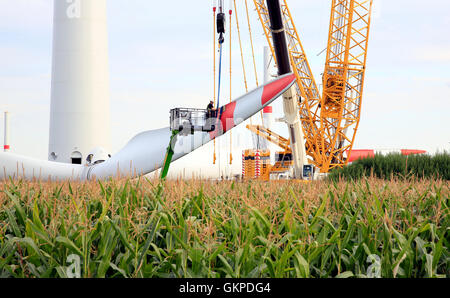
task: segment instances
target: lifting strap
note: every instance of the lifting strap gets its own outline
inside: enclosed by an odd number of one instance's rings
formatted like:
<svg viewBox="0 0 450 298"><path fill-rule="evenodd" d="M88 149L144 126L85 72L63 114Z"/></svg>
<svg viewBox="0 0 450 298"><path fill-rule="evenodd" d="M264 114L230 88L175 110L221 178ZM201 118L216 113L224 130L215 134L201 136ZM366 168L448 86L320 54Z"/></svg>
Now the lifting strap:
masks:
<svg viewBox="0 0 450 298"><path fill-rule="evenodd" d="M222 71L221 73L222 67L222 43L219 43L219 58L218 83L218 89L217 104L216 108L218 112L220 105L220 100L221 82L221 77Z"/></svg>
<svg viewBox="0 0 450 298"><path fill-rule="evenodd" d="M225 24L226 20L224 11L223 0L219 0L219 12L217 15L217 32L219 35L219 41L218 39L220 56L219 59L219 64L218 85L218 90L217 105L216 109L219 110L220 104L220 98L221 80L222 58L222 52L223 44L225 40L224 36L225 32Z"/></svg>

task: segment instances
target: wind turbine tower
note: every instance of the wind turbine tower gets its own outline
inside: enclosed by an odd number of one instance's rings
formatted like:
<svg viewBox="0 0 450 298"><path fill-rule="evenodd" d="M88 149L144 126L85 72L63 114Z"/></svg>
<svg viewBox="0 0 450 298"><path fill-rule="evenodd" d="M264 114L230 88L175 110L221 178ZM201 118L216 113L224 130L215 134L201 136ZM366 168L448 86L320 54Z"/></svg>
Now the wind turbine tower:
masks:
<svg viewBox="0 0 450 298"><path fill-rule="evenodd" d="M90 151L100 147L110 153L110 119L109 86L108 50L107 29L106 0L54 0L53 48L51 97L50 129L49 146L49 161L78 164L84 163Z"/></svg>

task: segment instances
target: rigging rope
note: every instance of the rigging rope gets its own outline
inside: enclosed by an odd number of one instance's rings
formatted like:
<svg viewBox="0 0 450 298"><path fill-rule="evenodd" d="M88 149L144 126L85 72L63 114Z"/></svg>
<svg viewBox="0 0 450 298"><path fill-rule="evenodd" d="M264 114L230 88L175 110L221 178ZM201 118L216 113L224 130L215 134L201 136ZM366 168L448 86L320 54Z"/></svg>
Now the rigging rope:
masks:
<svg viewBox="0 0 450 298"><path fill-rule="evenodd" d="M250 41L252 54L253 64L255 76L256 84L256 86L259 86L258 78L258 74L256 64L254 49L253 42L253 37L252 33L250 20L248 6L247 0L245 0L245 4L247 20L249 32ZM261 125L263 125L263 112L261 109L260 113L261 119Z"/></svg>
<svg viewBox="0 0 450 298"><path fill-rule="evenodd" d="M259 86L257 69L256 64L254 50L252 33L250 20L248 7L247 0L245 0L246 13L247 17L248 27L249 31L250 41L252 53L253 63L255 75L256 82L256 86Z"/></svg>
<svg viewBox="0 0 450 298"><path fill-rule="evenodd" d="M230 48L229 59L230 63L229 67L230 67L229 71L230 79L229 86L230 84L230 91L229 95L230 99L230 104L232 101L232 34L232 13L231 2L230 0L229 15L230 22L229 27L229 44ZM232 131L230 131L230 164L231 166L233 162L232 147Z"/></svg>
<svg viewBox="0 0 450 298"><path fill-rule="evenodd" d="M219 110L220 104L220 98L221 82L221 78L222 72L221 74L222 66L222 56L224 39L225 29L225 22L226 18L225 16L223 4L223 0L219 2L219 12L217 15L217 31L219 35L219 41L218 39L219 47L219 65L218 84L218 88L217 107L216 105L217 110ZM217 117L219 118L219 114Z"/></svg>
<svg viewBox="0 0 450 298"><path fill-rule="evenodd" d="M248 87L246 73L245 64L243 55L243 51L241 37L239 24L237 8L236 4L236 0L234 0L234 5L236 24L238 35L239 44L241 57L241 61L243 72L244 82L246 93L248 92ZM250 118L250 123L252 126L252 118Z"/></svg>
<svg viewBox="0 0 450 298"><path fill-rule="evenodd" d="M221 83L222 65L222 43L220 43L219 46L219 63L218 80L218 91L217 100L217 104L216 108L218 112L219 111L220 103L220 99ZM217 113L217 117L219 118L219 113Z"/></svg>
<svg viewBox="0 0 450 298"><path fill-rule="evenodd" d="M213 83L214 87L213 94L213 100L214 106L216 103L216 41L215 43L216 37L216 0L213 0L213 77ZM213 144L214 142L213 160L213 164L216 164L216 141L214 138Z"/></svg>
<svg viewBox="0 0 450 298"><path fill-rule="evenodd" d="M220 35L219 40L219 52L220 50L219 59L219 64L218 83L218 91L217 102L216 113L217 117L215 123L215 130L217 130L219 126L219 122L221 115L221 110L219 110L220 102L220 98L221 80L222 60L222 51L223 35ZM221 172L220 168L221 162L221 153L220 146L219 147L219 177L221 177ZM219 143L220 144L220 140Z"/></svg>

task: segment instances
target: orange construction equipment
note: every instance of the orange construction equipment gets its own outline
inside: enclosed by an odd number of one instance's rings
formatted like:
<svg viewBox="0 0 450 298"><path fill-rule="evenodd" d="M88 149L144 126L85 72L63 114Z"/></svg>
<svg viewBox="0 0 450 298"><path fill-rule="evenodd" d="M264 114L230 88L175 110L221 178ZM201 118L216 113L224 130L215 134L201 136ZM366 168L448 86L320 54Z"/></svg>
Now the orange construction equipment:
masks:
<svg viewBox="0 0 450 298"><path fill-rule="evenodd" d="M266 150L257 150L249 149L243 151L243 180L258 180L269 181L270 177L270 171L271 167L270 162L270 151Z"/></svg>
<svg viewBox="0 0 450 298"><path fill-rule="evenodd" d="M275 165L270 164L270 150L252 150L252 149L243 151L243 175L244 179L256 179L266 181L270 180L272 174L282 174L290 171L293 164L292 157L292 152L290 148L290 141L283 137L260 125L246 125L247 129L259 136L280 147L283 151L276 152L275 157ZM256 173L260 163L261 175L259 176L252 174ZM260 160L256 159L259 151Z"/></svg>

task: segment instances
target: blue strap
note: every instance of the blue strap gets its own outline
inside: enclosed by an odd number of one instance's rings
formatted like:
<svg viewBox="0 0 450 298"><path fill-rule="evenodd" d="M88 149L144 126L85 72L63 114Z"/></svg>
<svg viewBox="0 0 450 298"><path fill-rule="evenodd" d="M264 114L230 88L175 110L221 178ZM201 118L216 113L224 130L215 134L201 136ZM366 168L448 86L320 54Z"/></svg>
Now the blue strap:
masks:
<svg viewBox="0 0 450 298"><path fill-rule="evenodd" d="M218 111L220 104L220 96L221 82L221 78L222 60L222 45L220 42L219 47L220 51L219 68L218 85L218 90L217 105L216 110Z"/></svg>

